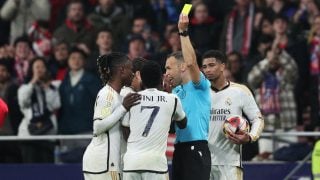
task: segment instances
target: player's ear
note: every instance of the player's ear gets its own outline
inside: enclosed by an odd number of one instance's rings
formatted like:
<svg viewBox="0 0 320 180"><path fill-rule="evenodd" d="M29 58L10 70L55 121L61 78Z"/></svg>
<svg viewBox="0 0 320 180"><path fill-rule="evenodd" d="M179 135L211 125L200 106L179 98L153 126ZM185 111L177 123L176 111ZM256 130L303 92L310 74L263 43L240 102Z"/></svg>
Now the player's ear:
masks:
<svg viewBox="0 0 320 180"><path fill-rule="evenodd" d="M179 68L180 68L181 71L184 72L186 71L186 67L187 68L185 63L181 63Z"/></svg>
<svg viewBox="0 0 320 180"><path fill-rule="evenodd" d="M223 72L226 68L226 64L225 63L221 63L221 71Z"/></svg>

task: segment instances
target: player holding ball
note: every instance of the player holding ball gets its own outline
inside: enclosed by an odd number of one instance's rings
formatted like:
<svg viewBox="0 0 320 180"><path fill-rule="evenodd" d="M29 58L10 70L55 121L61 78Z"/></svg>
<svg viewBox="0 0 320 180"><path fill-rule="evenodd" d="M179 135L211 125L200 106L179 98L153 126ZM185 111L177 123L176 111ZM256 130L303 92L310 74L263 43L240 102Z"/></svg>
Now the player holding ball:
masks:
<svg viewBox="0 0 320 180"><path fill-rule="evenodd" d="M264 126L264 121L252 94L246 86L231 82L227 80L223 73L226 65L226 55L219 51L213 50L209 50L202 56L202 69L205 75L211 81L211 95L212 101L211 110L211 114L208 143L211 154L212 165L211 168L210 179L225 180L234 180L232 179L242 180L243 178L242 166L241 162L242 144L253 142L259 138ZM243 116L247 117L251 125L250 132L246 131L247 127L246 120L244 120Z"/></svg>

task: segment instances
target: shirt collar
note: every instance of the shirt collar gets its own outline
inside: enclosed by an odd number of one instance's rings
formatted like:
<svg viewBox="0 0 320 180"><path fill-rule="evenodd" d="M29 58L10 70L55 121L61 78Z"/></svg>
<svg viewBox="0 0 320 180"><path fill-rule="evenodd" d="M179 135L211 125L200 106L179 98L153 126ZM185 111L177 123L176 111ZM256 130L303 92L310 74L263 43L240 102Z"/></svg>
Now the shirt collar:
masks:
<svg viewBox="0 0 320 180"><path fill-rule="evenodd" d="M223 90L229 87L230 85L230 81L227 81L227 85L226 85L221 89L220 90L212 86L211 87L212 90L216 92L222 91Z"/></svg>

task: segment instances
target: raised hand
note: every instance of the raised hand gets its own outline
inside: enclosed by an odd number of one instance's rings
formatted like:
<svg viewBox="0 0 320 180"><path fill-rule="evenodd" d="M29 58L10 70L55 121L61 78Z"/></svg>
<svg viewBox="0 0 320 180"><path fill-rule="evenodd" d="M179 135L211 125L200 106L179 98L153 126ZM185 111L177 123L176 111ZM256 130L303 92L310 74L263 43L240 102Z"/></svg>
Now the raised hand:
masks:
<svg viewBox="0 0 320 180"><path fill-rule="evenodd" d="M180 14L178 25L179 30L182 31L186 31L188 29L189 21L188 15Z"/></svg>

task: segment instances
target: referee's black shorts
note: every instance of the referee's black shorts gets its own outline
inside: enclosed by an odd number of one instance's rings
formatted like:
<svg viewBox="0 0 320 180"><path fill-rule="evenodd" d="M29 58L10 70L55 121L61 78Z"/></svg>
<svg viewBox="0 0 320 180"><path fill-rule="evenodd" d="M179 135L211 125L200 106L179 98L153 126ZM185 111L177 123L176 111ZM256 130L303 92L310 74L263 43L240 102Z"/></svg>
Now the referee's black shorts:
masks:
<svg viewBox="0 0 320 180"><path fill-rule="evenodd" d="M172 176L173 180L209 180L210 176L211 166L211 157L207 142L208 141L195 141L179 143L175 144L175 148L173 156L172 165Z"/></svg>

